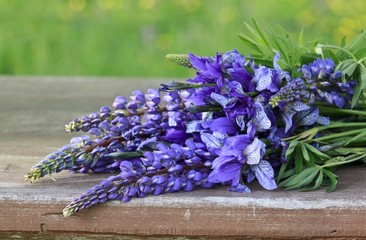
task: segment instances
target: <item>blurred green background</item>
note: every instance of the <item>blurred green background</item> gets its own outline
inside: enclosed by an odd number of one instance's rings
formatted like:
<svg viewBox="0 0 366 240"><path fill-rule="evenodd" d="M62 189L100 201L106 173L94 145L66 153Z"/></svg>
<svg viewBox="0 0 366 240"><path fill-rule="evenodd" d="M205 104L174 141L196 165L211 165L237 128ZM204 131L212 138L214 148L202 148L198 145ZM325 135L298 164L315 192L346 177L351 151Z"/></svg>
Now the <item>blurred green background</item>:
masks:
<svg viewBox="0 0 366 240"><path fill-rule="evenodd" d="M128 76L163 77L184 77L193 72L175 65L164 59L167 53L185 53L190 52L200 55L213 55L218 51L225 51L236 48L240 51L242 45L237 35L244 30L243 21L250 21L251 16L258 20L262 19L272 24L280 24L292 33L297 33L304 27L306 40L322 37L329 42L338 43L343 36L351 37L364 27L366 20L366 0L360 0L225 0L23 0L0 0L0 75L43 75Z"/></svg>

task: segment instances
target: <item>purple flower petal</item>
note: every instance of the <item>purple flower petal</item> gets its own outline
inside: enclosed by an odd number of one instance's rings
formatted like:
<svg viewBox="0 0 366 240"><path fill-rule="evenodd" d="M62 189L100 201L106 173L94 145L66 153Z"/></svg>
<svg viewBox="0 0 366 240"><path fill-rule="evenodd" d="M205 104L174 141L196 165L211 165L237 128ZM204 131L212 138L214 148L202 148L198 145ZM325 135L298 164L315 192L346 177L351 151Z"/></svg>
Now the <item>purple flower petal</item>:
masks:
<svg viewBox="0 0 366 240"><path fill-rule="evenodd" d="M330 124L330 120L329 117L319 116L316 122L319 124L324 125L328 125Z"/></svg>
<svg viewBox="0 0 366 240"><path fill-rule="evenodd" d="M255 74L254 80L256 83L256 90L258 91L262 91L268 89L272 82L272 73L271 69L268 68L263 66L258 67L260 68L254 70Z"/></svg>
<svg viewBox="0 0 366 240"><path fill-rule="evenodd" d="M229 162L222 165L218 168L214 169L210 174L207 179L210 182L217 183L221 182L225 182L233 179L239 175L240 175L240 171L242 166L242 164Z"/></svg>
<svg viewBox="0 0 366 240"><path fill-rule="evenodd" d="M237 150L241 151L245 149L248 145L248 144L252 142L251 137L251 136L246 134L243 134L239 135L226 138L225 141L223 149L223 152L234 149Z"/></svg>
<svg viewBox="0 0 366 240"><path fill-rule="evenodd" d="M310 109L310 106L307 105L299 101L294 101L296 102L290 102L286 104L283 108L283 110L282 117L285 123L285 132L287 132L292 126L293 125L292 118L297 112L305 111Z"/></svg>
<svg viewBox="0 0 366 240"><path fill-rule="evenodd" d="M214 92L211 93L211 98L213 99L223 107L225 108L228 105L233 101L233 99L220 94L218 94Z"/></svg>
<svg viewBox="0 0 366 240"><path fill-rule="evenodd" d="M239 82L235 81L230 81L228 85L228 90L231 96L241 97L242 96L246 96L246 95L241 84Z"/></svg>
<svg viewBox="0 0 366 240"><path fill-rule="evenodd" d="M245 185L241 184L238 184L238 185L234 187L230 187L228 190L230 191L242 193L249 193L251 192L249 188Z"/></svg>
<svg viewBox="0 0 366 240"><path fill-rule="evenodd" d="M273 62L274 69L277 71L282 71L282 70L278 64L277 61L281 59L281 56L279 52L277 52L274 57Z"/></svg>
<svg viewBox="0 0 366 240"><path fill-rule="evenodd" d="M222 165L229 162L233 161L237 158L234 156L220 156L218 157L214 160L212 164L212 168L218 168Z"/></svg>
<svg viewBox="0 0 366 240"><path fill-rule="evenodd" d="M184 124L186 124L186 133L200 132L204 130L202 125L202 121L196 120L191 121Z"/></svg>
<svg viewBox="0 0 366 240"><path fill-rule="evenodd" d="M201 140L205 143L208 148L213 148L220 149L222 146L222 139L220 139L216 137L212 134L206 133L202 133L201 136Z"/></svg>
<svg viewBox="0 0 366 240"><path fill-rule="evenodd" d="M233 134L237 133L237 129L235 123L230 119L225 117L221 117L214 120L210 126L210 129L214 132L225 133L229 134Z"/></svg>
<svg viewBox="0 0 366 240"><path fill-rule="evenodd" d="M244 149L243 154L244 155L246 159L246 163L250 165L258 164L262 157L263 157L265 150L265 144L257 138L255 138L253 142L250 144Z"/></svg>
<svg viewBox="0 0 366 240"><path fill-rule="evenodd" d="M179 130L171 128L166 131L166 134L164 140L175 143L182 143L186 139L188 135L187 134L184 130Z"/></svg>
<svg viewBox="0 0 366 240"><path fill-rule="evenodd" d="M295 114L294 118L296 121L297 125L302 126L308 126L312 125L318 120L319 116L319 110L317 107L313 107L313 108L308 110L299 112Z"/></svg>
<svg viewBox="0 0 366 240"><path fill-rule="evenodd" d="M259 102L255 102L253 105L255 108L255 115L253 121L256 126L258 131L261 131L270 129L271 125L272 125L270 120L267 115L263 107Z"/></svg>
<svg viewBox="0 0 366 240"><path fill-rule="evenodd" d="M262 160L256 165L251 166L253 171L254 171L256 177L259 182L265 189L270 190L276 189L277 187L276 183L274 179L274 171L271 165L268 161L264 160Z"/></svg>
<svg viewBox="0 0 366 240"><path fill-rule="evenodd" d="M239 127L242 132L245 128L245 122L246 124L245 120L245 116L244 115L240 115L235 118L236 122L236 123Z"/></svg>
<svg viewBox="0 0 366 240"><path fill-rule="evenodd" d="M190 53L189 52L188 56L192 65L195 69L203 71L207 70L206 66L206 62L208 61L207 59L198 57Z"/></svg>
<svg viewBox="0 0 366 240"><path fill-rule="evenodd" d="M215 63L210 63L206 62L206 67L210 74L212 76L216 78L222 78L222 74L223 74L221 70L221 66L215 66Z"/></svg>

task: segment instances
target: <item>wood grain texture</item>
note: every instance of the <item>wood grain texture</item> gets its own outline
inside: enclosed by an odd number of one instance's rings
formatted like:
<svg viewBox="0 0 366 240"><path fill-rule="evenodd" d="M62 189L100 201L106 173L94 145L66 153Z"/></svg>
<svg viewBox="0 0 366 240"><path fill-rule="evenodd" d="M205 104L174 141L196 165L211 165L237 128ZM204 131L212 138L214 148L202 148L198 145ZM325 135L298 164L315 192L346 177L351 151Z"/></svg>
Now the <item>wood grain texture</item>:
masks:
<svg viewBox="0 0 366 240"><path fill-rule="evenodd" d="M210 239L215 237L240 238L323 238L357 238L366 237L366 167L359 165L340 169L337 173L339 177L339 185L335 192L328 194L324 189L314 192L281 191L283 190L265 191L254 183L251 194L239 194L226 191L226 186L207 190L201 189L188 193L183 192L133 199L130 203L112 202L93 207L68 218L62 217L62 209L74 198L107 176L102 174L94 175L61 173L53 175L57 182L47 177L34 184L23 181L23 177L32 166L45 156L70 140L71 135L63 132L64 124L76 117L96 110L105 105L111 105L116 95L128 95L135 87L144 90L150 87L158 87L160 83L170 80L112 79L72 78L20 78L0 77L0 84L0 174L0 239L14 236L34 238L55 234L60 239L70 239L74 236L103 236L107 239L122 239L122 236L145 239L157 236L193 238L197 237Z"/></svg>

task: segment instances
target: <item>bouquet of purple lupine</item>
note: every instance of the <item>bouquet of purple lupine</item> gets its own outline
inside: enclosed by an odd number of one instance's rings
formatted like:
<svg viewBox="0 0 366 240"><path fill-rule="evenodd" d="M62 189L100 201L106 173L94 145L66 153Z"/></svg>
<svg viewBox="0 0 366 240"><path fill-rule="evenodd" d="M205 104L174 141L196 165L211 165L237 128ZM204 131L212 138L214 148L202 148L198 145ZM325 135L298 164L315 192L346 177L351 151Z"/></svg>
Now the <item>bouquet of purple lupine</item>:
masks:
<svg viewBox="0 0 366 240"><path fill-rule="evenodd" d="M250 193L249 184L256 180L264 189L271 190L279 187L307 191L326 186L328 191L334 191L338 180L334 172L338 166L355 162L365 162L366 156L366 106L363 93L366 83L366 33L359 34L347 44L343 40L341 45L327 45L314 41L303 44L301 36L299 42L294 42L282 28L274 29L265 24L253 21L254 27L246 24L250 34L240 36L246 48L244 55L235 50L217 54L211 57L203 57L192 54L184 55L171 54L166 57L172 61L195 70L197 74L185 82L172 82L165 84L159 89L150 89L145 93L139 90L134 91L129 99L119 95L110 107L102 107L99 111L76 119L65 126L68 132L88 132L84 136L72 138L70 143L49 155L33 167L25 177L33 182L41 177L67 169L74 173L112 173L109 177L77 198L64 209L64 215L69 216L82 209L111 200L121 200L127 203L131 198L180 191L191 191L198 187L211 188L217 185L228 185L231 192Z"/></svg>

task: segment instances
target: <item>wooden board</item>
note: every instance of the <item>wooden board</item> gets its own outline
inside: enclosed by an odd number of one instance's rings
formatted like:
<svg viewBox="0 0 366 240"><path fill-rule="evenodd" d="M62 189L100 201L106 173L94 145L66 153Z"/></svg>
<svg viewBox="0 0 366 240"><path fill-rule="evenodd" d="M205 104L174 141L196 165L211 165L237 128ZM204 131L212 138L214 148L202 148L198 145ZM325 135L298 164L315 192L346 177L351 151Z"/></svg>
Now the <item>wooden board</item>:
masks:
<svg viewBox="0 0 366 240"><path fill-rule="evenodd" d="M65 239L77 236L88 236L92 239L103 236L107 239L119 239L123 236L133 239L153 238L157 236L193 238L197 237L211 239L215 237L238 238L320 238L324 237L341 238L355 238L366 237L366 168L362 165L343 168L337 172L340 178L338 187L334 193L326 193L324 189L314 192L282 191L284 190L266 191L254 184L251 194L240 194L226 191L225 186L207 190L203 189L188 193L183 192L133 199L130 203L112 202L93 207L68 218L62 217L62 209L73 199L96 184L107 175L82 175L65 172L53 175L57 182L47 177L34 184L24 182L23 177L31 167L45 156L68 142L72 135L63 132L64 125L75 117L97 110L102 106L111 105L116 95L129 95L134 88L145 90L170 80L164 80L73 78L32 78L0 77L0 237L5 239L15 236L26 239L36 239L40 236L58 236Z"/></svg>

